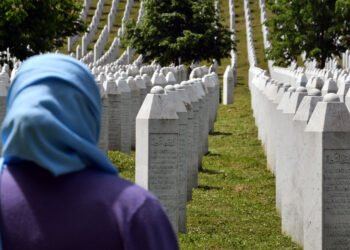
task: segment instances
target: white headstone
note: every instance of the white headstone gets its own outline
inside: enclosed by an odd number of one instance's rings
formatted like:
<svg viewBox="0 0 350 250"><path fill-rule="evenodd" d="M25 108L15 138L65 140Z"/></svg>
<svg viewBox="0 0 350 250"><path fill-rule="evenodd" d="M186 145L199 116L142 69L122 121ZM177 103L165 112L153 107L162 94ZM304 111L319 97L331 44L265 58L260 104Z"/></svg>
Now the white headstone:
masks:
<svg viewBox="0 0 350 250"><path fill-rule="evenodd" d="M179 141L178 116L176 112L174 103L171 103L172 99L166 96L162 87L157 86L151 89L151 93L147 95L143 104L136 118L136 156L135 179L136 184L150 191L158 198L165 209L176 233L178 232L178 177L179 165L178 161Z"/></svg>

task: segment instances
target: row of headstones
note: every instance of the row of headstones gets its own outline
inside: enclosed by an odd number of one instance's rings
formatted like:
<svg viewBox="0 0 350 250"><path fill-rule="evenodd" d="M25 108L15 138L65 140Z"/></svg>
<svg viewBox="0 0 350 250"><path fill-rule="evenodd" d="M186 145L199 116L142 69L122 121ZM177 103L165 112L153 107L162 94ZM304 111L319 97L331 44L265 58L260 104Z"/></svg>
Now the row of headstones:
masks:
<svg viewBox="0 0 350 250"><path fill-rule="evenodd" d="M267 20L267 14L266 10L265 1L264 0L260 0L259 2L260 12L260 19L262 27L263 41L265 50L271 46L269 39L270 34L268 28L265 23Z"/></svg>
<svg viewBox="0 0 350 250"><path fill-rule="evenodd" d="M233 104L234 102L234 88L237 83L237 63L238 59L237 57L237 53L234 49L231 52L231 65L227 65L223 78L223 104L226 105ZM229 4L230 26L230 30L235 33L235 11L234 0L229 0ZM231 39L235 41L236 37L234 33L231 37Z"/></svg>
<svg viewBox="0 0 350 250"><path fill-rule="evenodd" d="M213 132L219 104L219 82L216 73L211 73L203 77L181 82L180 84L153 87L146 97L136 118L136 153L135 182L139 185L150 191L158 198L165 209L176 233L186 233L186 202L192 199L192 189L198 187L198 171L202 166L202 155L208 153L208 133Z"/></svg>
<svg viewBox="0 0 350 250"><path fill-rule="evenodd" d="M92 0L84 0L84 8L82 10L80 15L82 20L85 22L88 15L89 9L90 9L91 1ZM72 52L73 50L73 46L78 42L80 35L81 34L77 34L77 35L69 37L68 38L68 52Z"/></svg>
<svg viewBox="0 0 350 250"><path fill-rule="evenodd" d="M141 1L140 5L140 9L139 10L137 23L139 23L145 14L144 5L144 1Z"/></svg>
<svg viewBox="0 0 350 250"><path fill-rule="evenodd" d="M102 56L106 46L108 39L109 32L108 31L108 27L109 26L105 25L99 37L94 46L94 62L97 62L101 57Z"/></svg>
<svg viewBox="0 0 350 250"><path fill-rule="evenodd" d="M118 10L119 0L113 0L112 5L110 11L108 15L108 25L107 23L108 28L108 32L111 33L112 31L115 20L116 15Z"/></svg>
<svg viewBox="0 0 350 250"><path fill-rule="evenodd" d="M101 66L109 64L113 62L118 65L127 65L131 63L132 63L135 54L135 50L129 47L124 51L122 55L118 58L118 54L120 45L120 39L116 38L115 38L112 44L108 50L100 59L95 62L94 61L94 53L91 51L79 60L88 65L90 64L94 64L96 66ZM80 47L80 45L77 46L77 51L76 55L79 55ZM73 53L69 54L73 57L75 57ZM76 56L77 60L80 56Z"/></svg>
<svg viewBox="0 0 350 250"><path fill-rule="evenodd" d="M268 168L276 175L276 208L281 213L282 221L282 231L291 236L293 240L304 246L304 249L350 249L350 239L348 235L350 227L350 218L349 213L350 201L348 192L350 188L350 116L349 112L350 102L346 103L342 102L340 96L334 93L336 82L330 79L323 83L322 79L312 80L301 74L293 86L289 83L283 83L270 78L267 72L252 66L249 71L249 85L252 96L252 107L258 129L258 135L264 147L267 157ZM350 100L350 91L346 98Z"/></svg>
<svg viewBox="0 0 350 250"><path fill-rule="evenodd" d="M169 84L176 84L178 81L172 72L168 72L166 77L156 71L151 78L148 74L139 75L139 70L134 66L124 67L104 67L92 68L92 73L94 74L96 81L99 85L103 103L102 124L99 146L102 151L106 153L110 150L118 150L124 153L129 153L131 149L135 149L135 121L136 115L146 95L153 86L165 86ZM163 78L159 79L161 75Z"/></svg>
<svg viewBox="0 0 350 250"><path fill-rule="evenodd" d="M251 17L250 3L249 0L244 0L245 22L246 24L247 48L248 54L248 60L251 67L257 65L257 59L256 57L254 44L253 37L253 31Z"/></svg>
<svg viewBox="0 0 350 250"><path fill-rule="evenodd" d="M93 74L97 77L101 74L105 75L125 72L128 76L136 77L138 75L143 75L145 74L149 76L156 85L164 86L167 85L167 81L168 73L171 72L177 82L181 82L188 79L186 66L182 65L170 67L161 67L155 64L151 65L144 65L139 68L135 64L131 65L120 65L113 63L107 65L101 66L96 66L92 63L87 65L91 70ZM201 78L205 75L208 74L208 70L205 65L206 70L203 70L202 74L196 78ZM194 79L191 75L189 79Z"/></svg>
<svg viewBox="0 0 350 250"><path fill-rule="evenodd" d="M84 56L87 54L88 48L92 41L93 41L98 28L101 17L103 13L105 2L105 0L99 0L93 17L88 29L88 32L85 33L82 38L81 51L81 55Z"/></svg>
<svg viewBox="0 0 350 250"><path fill-rule="evenodd" d="M272 67L273 62L269 62L270 73L280 80L285 80L284 84L269 78L266 72L254 67L250 68L250 86L252 93L252 105L259 130L259 136L265 148L269 168L276 174L276 206L282 217L282 230L289 235L306 249L348 249L350 245L347 235L350 225L347 208L349 207L346 190L350 187L342 180L349 177L343 177L341 173L347 169L349 163L346 159L349 155L350 151L344 150L345 142L334 140L346 130L350 132L349 113L344 101L348 103L350 109L350 96L346 96L350 82L346 84L346 74L339 69L336 61L330 59L328 69L334 71L317 70L315 62L305 61L306 69L302 68L294 70ZM263 41L267 40L268 29ZM296 63L290 68L296 68ZM336 76L335 80L330 77Z"/></svg>
<svg viewBox="0 0 350 250"><path fill-rule="evenodd" d="M325 63L325 67L323 68L331 70L336 69L340 69L341 67L338 61L335 57L331 58L328 58Z"/></svg>
<svg viewBox="0 0 350 250"><path fill-rule="evenodd" d="M334 69L330 70L324 69L307 69L299 67L295 70L290 69L286 68L276 67L272 67L270 71L272 78L282 82L292 84L290 85L295 86L298 80L300 83L301 78L308 79L307 83L307 87L312 86L322 86L322 92L325 93L331 88L333 93L336 93L340 98L343 102L345 100L348 90L350 86L350 76L346 70Z"/></svg>
<svg viewBox="0 0 350 250"><path fill-rule="evenodd" d="M118 58L119 49L120 39L116 37L115 37L111 45L105 54L103 54L103 56L96 61L93 61L97 64L95 65L102 65L109 64L117 60Z"/></svg>
<svg viewBox="0 0 350 250"><path fill-rule="evenodd" d="M229 0L229 6L230 24L230 30L233 32L235 32L235 9L234 0ZM238 60L237 56L237 52L235 50L231 50L231 65L235 71L237 68ZM231 37L231 39L235 41L236 39L236 37L234 33Z"/></svg>
<svg viewBox="0 0 350 250"><path fill-rule="evenodd" d="M126 6L125 9L122 20L121 34L118 34L119 36L124 34L125 28L125 22L129 21L132 8L134 4L134 0L127 0Z"/></svg>

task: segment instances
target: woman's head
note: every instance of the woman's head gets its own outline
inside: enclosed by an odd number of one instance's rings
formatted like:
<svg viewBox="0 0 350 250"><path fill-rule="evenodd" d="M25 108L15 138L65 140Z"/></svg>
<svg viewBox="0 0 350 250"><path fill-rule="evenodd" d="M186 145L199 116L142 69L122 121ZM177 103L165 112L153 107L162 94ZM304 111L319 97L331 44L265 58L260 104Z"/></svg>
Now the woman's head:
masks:
<svg viewBox="0 0 350 250"><path fill-rule="evenodd" d="M97 145L100 131L101 103L99 91L93 76L86 66L71 57L57 54L47 54L30 58L22 64L9 90L7 101L7 113L2 128L3 159L5 164L23 160L32 161L56 175L60 175L81 170L88 166L96 167L111 173L116 171L105 155L97 149Z"/></svg>

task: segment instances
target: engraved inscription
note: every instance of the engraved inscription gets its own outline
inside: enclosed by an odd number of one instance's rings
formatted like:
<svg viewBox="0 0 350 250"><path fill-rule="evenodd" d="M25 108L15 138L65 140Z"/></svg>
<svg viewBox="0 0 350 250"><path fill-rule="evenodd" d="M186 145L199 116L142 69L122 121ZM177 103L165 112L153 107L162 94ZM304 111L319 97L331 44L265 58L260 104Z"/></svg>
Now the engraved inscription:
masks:
<svg viewBox="0 0 350 250"><path fill-rule="evenodd" d="M323 231L324 229L323 240L325 249L350 249L350 150L324 150L323 166Z"/></svg>
<svg viewBox="0 0 350 250"><path fill-rule="evenodd" d="M157 193L166 193L170 194L173 193L177 194L177 190L178 168L178 156L177 147L178 141L177 134L150 134L150 152L149 159L150 163L149 172L149 187L150 191L157 195Z"/></svg>

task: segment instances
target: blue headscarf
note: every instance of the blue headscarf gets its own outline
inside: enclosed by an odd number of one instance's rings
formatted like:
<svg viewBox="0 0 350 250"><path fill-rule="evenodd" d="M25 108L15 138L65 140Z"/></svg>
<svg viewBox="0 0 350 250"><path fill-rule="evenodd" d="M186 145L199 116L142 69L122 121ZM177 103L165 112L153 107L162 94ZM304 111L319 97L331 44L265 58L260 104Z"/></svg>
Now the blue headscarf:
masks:
<svg viewBox="0 0 350 250"><path fill-rule="evenodd" d="M8 164L23 161L30 161L51 172L54 176L58 176L82 170L89 167L113 174L117 174L117 170L105 155L97 147L100 130L101 114L101 100L98 88L93 76L86 66L71 57L57 54L47 54L32 57L25 61L20 68L9 90L7 101L7 113L2 126L1 137L3 146L1 168Z"/></svg>

